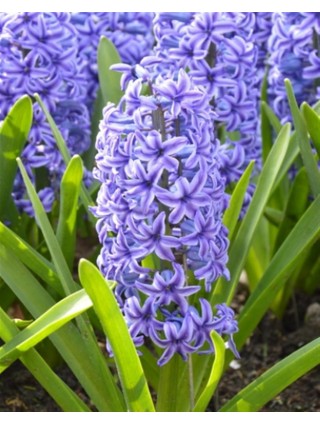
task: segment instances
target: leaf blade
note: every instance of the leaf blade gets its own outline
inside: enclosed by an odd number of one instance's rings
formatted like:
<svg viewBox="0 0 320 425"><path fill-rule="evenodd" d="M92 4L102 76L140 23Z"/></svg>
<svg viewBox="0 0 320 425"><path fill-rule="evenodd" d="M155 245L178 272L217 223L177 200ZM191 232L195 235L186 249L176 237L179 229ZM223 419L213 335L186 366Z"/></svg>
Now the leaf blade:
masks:
<svg viewBox="0 0 320 425"><path fill-rule="evenodd" d="M76 326L72 323L69 323L49 337L60 353L83 387L99 410L104 411L124 411L124 402L120 393L107 366L99 347L88 347L82 336ZM55 301L30 272L15 256L9 247L0 244L0 275L6 283L32 315L33 317L37 318L54 305ZM85 336L88 340L89 333Z"/></svg>
<svg viewBox="0 0 320 425"><path fill-rule="evenodd" d="M10 363L14 361L23 353L34 347L34 346L57 330L75 317L82 313L92 306L92 302L83 289L70 295L57 303L44 313L8 342L4 345L0 347L0 374L4 363L7 367L7 360L10 359Z"/></svg>
<svg viewBox="0 0 320 425"><path fill-rule="evenodd" d="M230 241L233 237L236 225L237 224L245 195L250 179L254 165L254 161L251 161L247 168L239 180L231 196L230 203L224 214L223 221L229 232L228 235Z"/></svg>
<svg viewBox="0 0 320 425"><path fill-rule="evenodd" d="M242 390L219 410L222 412L249 412L257 411L288 386L320 363L320 337L312 342L301 348L276 364L266 372Z"/></svg>
<svg viewBox="0 0 320 425"><path fill-rule="evenodd" d="M78 206L78 201L83 174L83 169L81 157L76 154L70 161L61 180L60 191L60 206L59 217L56 234L59 243L63 254L71 271L72 269L75 251L76 237L76 225Z"/></svg>
<svg viewBox="0 0 320 425"><path fill-rule="evenodd" d="M306 123L307 129L311 137L319 158L320 158L320 119L316 112L306 103L304 102L302 105L302 112Z"/></svg>
<svg viewBox="0 0 320 425"><path fill-rule="evenodd" d="M271 304L277 292L279 291L294 268L297 260L303 252L311 246L320 234L320 217L319 213L320 203L320 195L311 205L304 214L279 249L272 259L268 267L254 292L250 296L241 312L239 316L239 331L235 336L235 341L238 348L242 346L248 337L253 331Z"/></svg>
<svg viewBox="0 0 320 425"><path fill-rule="evenodd" d="M99 271L93 264L86 260L82 259L79 265L79 274L81 283L92 300L96 312L100 320L106 335L111 345L117 366L120 379L129 411L154 411L154 407L141 364L132 340L130 336L129 331L122 314L117 304L113 293Z"/></svg>
<svg viewBox="0 0 320 425"><path fill-rule="evenodd" d="M224 341L218 333L213 330L210 335L215 349L215 355L210 374L206 385L203 391L199 397L193 410L195 412L204 412L210 401L214 393L221 378L223 371L224 367L225 351L225 345Z"/></svg>
<svg viewBox="0 0 320 425"><path fill-rule="evenodd" d="M60 131L54 121L51 115L45 105L42 101L39 95L36 93L34 96L41 108L45 115L50 127L58 147L66 166L70 163L71 157L65 142L62 136ZM80 194L81 200L86 210L88 211L90 206L95 205L91 197L89 192L85 186L83 182L81 184ZM95 217L91 214L89 214L88 217L91 222L95 225Z"/></svg>
<svg viewBox="0 0 320 425"><path fill-rule="evenodd" d="M288 147L290 136L290 124L286 124L281 130L263 168L254 193L251 203L238 231L236 239L232 245L230 251L228 267L230 272L231 278L229 283L226 283L223 278L219 280L215 288L211 297L211 303L214 305L224 302L230 303L239 280L240 275L243 269L253 236L273 188L273 186L286 153Z"/></svg>
<svg viewBox="0 0 320 425"><path fill-rule="evenodd" d="M20 360L38 381L41 385L62 409L63 411L74 412L91 411L88 407L65 383L48 365L38 352L34 349L30 349L29 351L20 356ZM16 336L19 332L18 328L4 311L0 307L0 338L6 343Z"/></svg>
<svg viewBox="0 0 320 425"><path fill-rule="evenodd" d="M120 99L121 99L122 93L120 89L120 84L121 74L115 71L110 70L110 66L122 62L118 52L112 41L108 39L104 36L102 36L99 43L98 48L98 69L99 81L103 99L105 106L109 101L117 105Z"/></svg>
<svg viewBox="0 0 320 425"><path fill-rule="evenodd" d="M27 96L23 96L12 107L0 128L0 220L11 219L16 211L11 196L14 181L17 171L17 166L16 159L21 153L28 136L32 124L33 114L31 99Z"/></svg>
<svg viewBox="0 0 320 425"><path fill-rule="evenodd" d="M311 189L314 196L320 195L320 173L316 162L313 155L309 141L308 134L305 123L302 116L297 104L292 86L289 80L285 78L285 84L290 107L293 118L294 124L296 128L300 151L304 165L305 165L308 176Z"/></svg>

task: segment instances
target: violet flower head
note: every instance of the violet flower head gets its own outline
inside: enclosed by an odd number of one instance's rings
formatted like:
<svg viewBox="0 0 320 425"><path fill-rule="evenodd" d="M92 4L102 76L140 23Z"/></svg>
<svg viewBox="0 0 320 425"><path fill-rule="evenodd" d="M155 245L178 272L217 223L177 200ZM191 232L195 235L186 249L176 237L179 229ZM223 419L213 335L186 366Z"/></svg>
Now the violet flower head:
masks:
<svg viewBox="0 0 320 425"><path fill-rule="evenodd" d="M4 118L16 100L23 95L28 95L32 97L35 92L39 94L58 126L65 140L71 154L81 154L88 149L90 142L90 127L88 110L84 105L85 93L83 82L82 66L77 57L77 46L76 30L70 22L70 14L66 13L25 13L1 14L0 19L0 77L1 85L0 120ZM43 202L46 211L50 211L59 189L60 180L65 168L64 163L47 122L38 104L34 103L33 108L34 116L33 123L26 146L21 156L31 179L36 186L35 170L42 167L46 169L47 179L41 182L39 195ZM20 176L17 175L14 185L13 197L18 209L32 215L33 211L30 201L26 198L26 191Z"/></svg>
<svg viewBox="0 0 320 425"><path fill-rule="evenodd" d="M93 112L93 105L99 85L97 63L97 52L98 46L101 36L105 36L113 42L118 51L122 61L127 64L132 66L138 64L143 57L148 55L152 48L154 38L152 32L152 25L153 13L129 12L82 12L80 13L72 13L71 22L77 30L77 35L79 46L78 58L84 63L85 83L87 88L86 93L86 103L90 111Z"/></svg>
<svg viewBox="0 0 320 425"><path fill-rule="evenodd" d="M225 180L220 171L219 142L215 136L210 97L194 84L191 76L181 69L176 70L165 62L149 59L139 63L139 76L130 69L121 65L114 67L125 72L125 93L118 106L109 105L105 107L96 144L97 150L95 176L101 183L96 206L92 210L98 218L97 229L102 246L98 261L98 265L105 276L118 282L115 293L132 335L140 343L142 339L148 338L164 350L157 364L164 365L175 353L186 359L190 353L201 351L202 345L208 342L207 336L200 339L197 335L199 327L190 312L190 299L198 296L202 285L206 291L210 291L212 283L222 275L227 277L228 244L227 231L222 222L222 215L228 203L228 197L225 192Z"/></svg>
<svg viewBox="0 0 320 425"><path fill-rule="evenodd" d="M282 123L289 121L291 116L284 83L285 78L290 79L298 103L305 101L312 104L318 99L318 81L320 74L320 70L319 53L318 49L320 33L319 16L318 12L300 13L272 13L272 31L268 43L269 54L270 56L268 61L270 68L268 79L269 81L269 96L273 106L274 110L279 117Z"/></svg>
<svg viewBox="0 0 320 425"><path fill-rule="evenodd" d="M261 142L258 136L258 85L259 81L256 66L258 66L258 49L253 35L256 23L256 13L209 13L178 14L162 13L156 14L154 22L154 30L156 41L155 51L157 56L170 68L174 71L178 60L178 66L188 67L190 77L199 90L210 95L211 99L210 103L215 124L215 129L224 126L228 132L234 132L238 133L237 140L231 141L228 135L221 148L223 166L221 172L225 178L227 184L236 181L237 176L241 175L250 161L254 159L258 164L261 147ZM161 73L160 64L158 68Z"/></svg>

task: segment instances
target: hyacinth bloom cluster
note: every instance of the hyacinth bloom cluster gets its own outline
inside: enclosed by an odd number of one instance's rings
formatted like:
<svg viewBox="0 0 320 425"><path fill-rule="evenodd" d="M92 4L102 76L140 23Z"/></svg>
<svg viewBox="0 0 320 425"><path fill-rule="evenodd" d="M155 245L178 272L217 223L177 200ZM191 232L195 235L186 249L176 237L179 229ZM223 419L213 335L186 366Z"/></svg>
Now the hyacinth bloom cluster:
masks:
<svg viewBox="0 0 320 425"><path fill-rule="evenodd" d="M319 13L315 12L302 13L294 12L288 12L284 13L272 13L272 32L268 42L269 52L269 93L272 106L275 112L280 118L282 123L289 121L291 116L286 94L284 83L284 79L287 78L291 81L297 101L299 104L305 101L312 104L319 98L319 90L317 82L320 75L319 41L320 31L320 18Z"/></svg>
<svg viewBox="0 0 320 425"><path fill-rule="evenodd" d="M255 22L253 32L253 40L258 52L257 64L256 65L258 74L257 77L257 82L258 90L260 90L260 86L263 79L265 75L268 62L269 53L268 48L268 41L270 37L272 30L272 12L255 12Z"/></svg>
<svg viewBox="0 0 320 425"><path fill-rule="evenodd" d="M155 16L154 29L157 43L156 48L156 54L162 59L173 66L188 67L193 83L197 85L201 91L208 93L211 97L210 103L215 115L215 128L217 133L223 125L228 133L233 133L234 137L227 137L220 149L222 165L222 172L228 182L237 181L250 160L259 158L261 146L260 140L257 136L258 126L258 99L257 82L258 49L255 43L255 32L260 28L257 22L255 13L160 13Z"/></svg>
<svg viewBox="0 0 320 425"><path fill-rule="evenodd" d="M210 291L212 283L220 276L228 277L228 271L226 267L228 242L226 229L222 223L222 214L226 207L228 199L225 193L225 179L221 176L219 157L219 143L215 136L210 96L205 94L183 69L158 73L159 60L152 57L146 59L138 66L120 65L116 68L123 70L122 85L127 88L118 106L109 104L105 107L96 144L97 150L95 176L101 183L94 214L99 218L97 228L102 248L98 261L99 266L106 278L118 281L115 292L135 343L139 347L147 337L164 350L157 364L164 365L176 352L186 359L189 353L209 351L213 349L209 336L212 329L230 336L230 347L235 350L232 341L232 334L238 330L233 311L225 305L218 306L217 315L213 315L210 304L206 299L200 298L198 309L189 303L190 297L197 296L202 284L206 291Z"/></svg>
<svg viewBox="0 0 320 425"><path fill-rule="evenodd" d="M80 154L88 148L90 141L90 126L88 110L84 104L85 95L82 65L78 57L77 33L70 21L70 13L16 13L12 14L0 13L0 120L4 119L14 102L23 95L39 94L52 115L67 143L68 148L71 154ZM59 182L64 169L63 161L59 152L52 134L43 113L38 104L34 102L33 109L34 115L33 124L27 144L22 154L22 159L31 178L35 183L34 174L35 170L41 167L45 168L47 173L46 182L39 191L39 196L43 203L46 211L50 211L55 197L55 192L59 187ZM21 178L19 174L15 181L13 197L18 208L32 215L33 211L30 201L25 197L25 189Z"/></svg>
<svg viewBox="0 0 320 425"><path fill-rule="evenodd" d="M150 53L154 42L154 38L152 32L152 27L153 13L129 12L95 12L93 13L72 13L71 22L77 30L79 48L78 55L85 64L84 70L86 77L86 103L92 112L94 102L99 85L98 79L97 58L97 51L100 38L104 36L111 40L117 49L123 62L132 65L139 63L142 58Z"/></svg>

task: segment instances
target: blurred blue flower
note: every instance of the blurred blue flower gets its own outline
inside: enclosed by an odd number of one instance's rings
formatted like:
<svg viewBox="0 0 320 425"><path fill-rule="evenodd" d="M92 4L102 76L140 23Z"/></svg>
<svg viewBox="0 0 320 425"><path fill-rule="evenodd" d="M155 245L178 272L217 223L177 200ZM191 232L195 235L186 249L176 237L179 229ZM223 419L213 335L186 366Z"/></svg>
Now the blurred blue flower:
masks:
<svg viewBox="0 0 320 425"><path fill-rule="evenodd" d="M78 48L76 30L70 22L70 13L27 13L0 14L0 80L1 84L0 119L4 118L15 101L21 96L26 94L32 97L36 92L40 95L60 129L71 154L81 154L88 149L90 142L90 130L89 113L84 104L85 94L83 83L84 79L81 63L77 57ZM47 182L43 179L39 196L43 202L46 211L50 211L59 189L60 181L65 165L43 113L38 105L33 104L34 114L33 125L25 148L21 156L31 179L36 186L35 168L45 167L47 171ZM33 215L31 204L26 195L26 190L19 175L15 179L13 197L18 208L28 214Z"/></svg>

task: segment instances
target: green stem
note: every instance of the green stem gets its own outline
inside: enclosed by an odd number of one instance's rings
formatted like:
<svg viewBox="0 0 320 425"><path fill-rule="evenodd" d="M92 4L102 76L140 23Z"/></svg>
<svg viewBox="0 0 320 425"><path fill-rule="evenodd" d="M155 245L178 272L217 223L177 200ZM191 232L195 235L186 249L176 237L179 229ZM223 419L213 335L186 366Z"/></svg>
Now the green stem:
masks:
<svg viewBox="0 0 320 425"><path fill-rule="evenodd" d="M182 360L180 358L178 354L175 354L168 363L161 367L160 378L157 394L158 392L158 397L157 401L156 410L158 412L176 412L177 410L179 391L180 387L178 378Z"/></svg>
<svg viewBox="0 0 320 425"><path fill-rule="evenodd" d="M193 369L192 356L190 353L188 356L188 370L189 386L189 390L190 406L190 410L191 412L194 408L195 404L194 383L193 374Z"/></svg>

